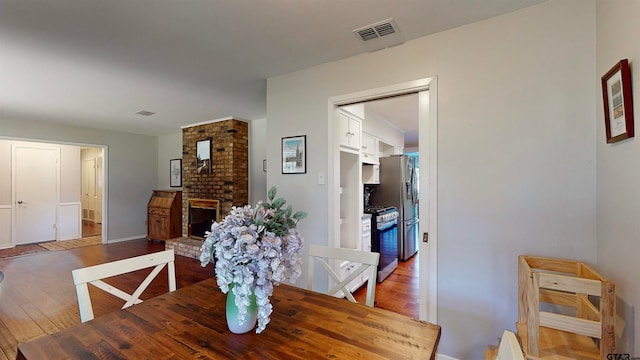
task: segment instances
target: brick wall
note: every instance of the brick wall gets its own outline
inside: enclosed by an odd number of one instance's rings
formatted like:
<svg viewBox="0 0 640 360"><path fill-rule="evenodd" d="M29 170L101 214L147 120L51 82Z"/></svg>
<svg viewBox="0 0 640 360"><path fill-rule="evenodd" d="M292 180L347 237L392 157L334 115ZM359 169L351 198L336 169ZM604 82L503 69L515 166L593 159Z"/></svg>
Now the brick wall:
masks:
<svg viewBox="0 0 640 360"><path fill-rule="evenodd" d="M189 198L212 199L220 201L220 213L221 219L229 213L232 206L242 206L248 204L248 123L234 119L230 119L189 127L183 129L182 134L183 156L182 154L183 176L182 233L183 237L188 237L188 204ZM211 173L197 173L196 145L199 140L212 139L211 152Z"/></svg>

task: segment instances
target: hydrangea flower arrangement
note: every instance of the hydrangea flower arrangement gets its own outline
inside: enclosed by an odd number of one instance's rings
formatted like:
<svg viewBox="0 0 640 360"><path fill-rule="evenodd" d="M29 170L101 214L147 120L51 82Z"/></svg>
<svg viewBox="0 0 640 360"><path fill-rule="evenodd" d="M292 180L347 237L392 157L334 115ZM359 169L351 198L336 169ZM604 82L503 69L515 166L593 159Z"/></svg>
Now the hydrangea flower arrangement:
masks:
<svg viewBox="0 0 640 360"><path fill-rule="evenodd" d="M269 322L272 311L272 306L269 299L273 292L273 286L287 280L294 284L301 273L302 260L300 254L304 241L296 228L298 221L308 216L305 212L300 211L293 214L291 204L282 209L286 202L282 197L275 200L276 188L272 187L268 192L268 202L260 202L255 206L234 207L221 223L214 222L202 246L200 260L203 267L210 262L215 263L215 272L218 284L222 292L227 294L230 288L235 296L235 302L238 308L238 317L241 324L245 321L251 295L255 295L258 308L258 325L255 333L261 333Z"/></svg>

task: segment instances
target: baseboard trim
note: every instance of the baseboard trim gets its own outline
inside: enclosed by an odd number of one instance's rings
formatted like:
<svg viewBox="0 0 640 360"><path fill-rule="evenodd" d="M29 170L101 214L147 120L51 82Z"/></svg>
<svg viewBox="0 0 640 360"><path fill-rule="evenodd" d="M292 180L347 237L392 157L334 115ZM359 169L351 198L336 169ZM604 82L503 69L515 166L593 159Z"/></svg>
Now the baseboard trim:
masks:
<svg viewBox="0 0 640 360"><path fill-rule="evenodd" d="M436 359L439 360L458 360L458 359L445 355L437 353L436 355Z"/></svg>

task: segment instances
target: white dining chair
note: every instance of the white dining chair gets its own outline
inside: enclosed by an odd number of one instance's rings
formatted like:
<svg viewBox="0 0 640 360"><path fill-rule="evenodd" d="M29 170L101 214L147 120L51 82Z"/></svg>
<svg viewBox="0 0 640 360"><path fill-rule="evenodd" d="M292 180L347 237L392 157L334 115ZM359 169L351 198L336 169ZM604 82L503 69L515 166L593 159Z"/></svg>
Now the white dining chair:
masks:
<svg viewBox="0 0 640 360"><path fill-rule="evenodd" d="M498 348L496 360L523 360L525 359L522 348L519 342L515 333L509 330L505 330L501 338Z"/></svg>
<svg viewBox="0 0 640 360"><path fill-rule="evenodd" d="M76 289L81 320L83 323L93 319L94 315L88 288L88 283L125 301L123 309L142 302L139 298L140 296L163 268L167 265L168 271L168 275L169 293L176 290L175 266L174 261L175 257L173 249L167 250L120 260L72 270L72 275ZM114 276L148 268L155 267L133 293L129 294L101 280Z"/></svg>
<svg viewBox="0 0 640 360"><path fill-rule="evenodd" d="M376 252L369 252L343 248L337 248L315 245L310 245L309 250L308 273L308 289L313 290L313 275L314 259L320 263L334 281L335 285L325 293L334 296L341 290L347 299L352 302L357 302L347 287L349 283L361 274L368 270L366 306L374 307L375 291L377 276L377 268L380 254ZM341 280L327 260L335 260L348 261L361 264L358 268L345 278Z"/></svg>

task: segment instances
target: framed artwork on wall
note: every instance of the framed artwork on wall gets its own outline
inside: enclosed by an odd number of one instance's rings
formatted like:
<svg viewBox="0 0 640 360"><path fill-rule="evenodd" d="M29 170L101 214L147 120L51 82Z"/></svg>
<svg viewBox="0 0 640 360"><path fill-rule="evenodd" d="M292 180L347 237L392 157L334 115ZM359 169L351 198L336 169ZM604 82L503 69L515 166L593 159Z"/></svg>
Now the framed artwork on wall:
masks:
<svg viewBox="0 0 640 360"><path fill-rule="evenodd" d="M211 156L212 154L211 150L212 146L212 140L210 139L203 140L197 141L196 148L197 161L196 170L197 174L211 174L212 172Z"/></svg>
<svg viewBox="0 0 640 360"><path fill-rule="evenodd" d="M631 78L629 64L627 59L623 59L607 72L602 78L602 84L606 137L606 143L612 143L635 136L634 135L633 102L631 86Z"/></svg>
<svg viewBox="0 0 640 360"><path fill-rule="evenodd" d="M306 173L306 135L287 137L282 138L282 174L301 174Z"/></svg>
<svg viewBox="0 0 640 360"><path fill-rule="evenodd" d="M171 159L170 162L170 186L173 187L181 187L182 185L182 159Z"/></svg>

